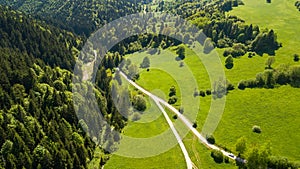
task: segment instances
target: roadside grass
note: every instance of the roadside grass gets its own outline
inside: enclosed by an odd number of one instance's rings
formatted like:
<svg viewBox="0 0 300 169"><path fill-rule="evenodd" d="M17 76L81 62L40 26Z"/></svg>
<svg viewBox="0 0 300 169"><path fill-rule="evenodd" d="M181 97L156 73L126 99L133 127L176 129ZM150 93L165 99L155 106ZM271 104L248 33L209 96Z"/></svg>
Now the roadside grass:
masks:
<svg viewBox="0 0 300 169"><path fill-rule="evenodd" d="M177 144L177 146L170 150L164 153L157 156L146 158L131 158L114 155L112 156L105 166L105 169L146 169L144 168L151 169L161 169L182 168L186 168L186 164L185 163L183 154L182 154L179 146Z"/></svg>

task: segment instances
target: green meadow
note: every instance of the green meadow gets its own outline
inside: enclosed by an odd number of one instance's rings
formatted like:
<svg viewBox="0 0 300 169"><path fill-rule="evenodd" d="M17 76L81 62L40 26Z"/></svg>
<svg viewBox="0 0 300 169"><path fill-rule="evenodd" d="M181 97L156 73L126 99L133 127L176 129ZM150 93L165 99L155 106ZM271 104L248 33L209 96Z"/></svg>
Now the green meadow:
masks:
<svg viewBox="0 0 300 169"><path fill-rule="evenodd" d="M247 147L260 146L270 141L273 155L283 156L295 161L300 159L300 137L299 133L300 123L300 116L299 112L300 108L299 100L300 96L300 89L291 87L289 85L277 87L273 89L252 89L240 90L236 88L239 81L254 78L256 74L265 70L265 63L268 57L267 55L259 56L257 55L252 58L248 58L247 55L234 59L234 68L229 70L224 67L227 79L236 86L235 90L229 92L226 98L226 105L220 122L214 134L217 144L226 147L234 152L235 144L238 138L245 136L247 139ZM209 112L212 96L198 97L194 101L192 97L183 98L188 91L192 95L195 88L202 90L211 89L211 84L206 69L192 50L186 47L186 57L184 61L184 67L189 68L183 71L179 69L179 61L175 61L175 48L173 47L167 51L163 51L159 54L151 55L145 52L136 53L128 56L134 63L139 64L145 56L149 56L151 63L151 67L149 72L141 69L140 78L137 83L150 91L160 90L166 99L171 84L181 89L179 85L183 82L175 78L188 71L195 79L195 83L188 80L184 81L186 91L180 91L180 101L175 105L178 109L185 100L200 103L196 119L198 126L200 132ZM283 47L276 51L276 61L273 67L277 67L281 64L296 64L293 60L293 55L297 53L299 54L300 38L297 34L300 29L300 13L294 6L294 0L273 0L271 4L264 3L266 1L243 0L245 4L229 12L228 15L235 15L243 19L249 24L258 25L262 29L266 28L274 30L277 34L279 43L280 41ZM143 168L147 165L147 168L184 168L185 162L179 146L176 147L164 153L154 157L141 159L127 158L115 155L112 156L105 168ZM236 168L232 161L228 164L216 164L210 156L210 151L204 146L190 133L184 138L184 142L195 165L199 168ZM150 137L166 130L168 126L162 115L149 123L130 123L125 129L124 133L136 137ZM261 134L252 133L252 127L255 125L260 126L262 130ZM162 70L152 65L158 65L157 61L154 57L160 57L160 61L163 66ZM225 59L222 55L224 49L216 49L219 55L223 64ZM147 117L146 112L142 117ZM193 116L187 113L186 116Z"/></svg>

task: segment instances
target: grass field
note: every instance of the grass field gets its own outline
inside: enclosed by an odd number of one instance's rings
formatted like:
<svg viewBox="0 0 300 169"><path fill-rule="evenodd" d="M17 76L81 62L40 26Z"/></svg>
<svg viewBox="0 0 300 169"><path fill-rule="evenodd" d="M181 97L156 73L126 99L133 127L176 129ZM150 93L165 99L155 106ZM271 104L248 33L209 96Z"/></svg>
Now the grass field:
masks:
<svg viewBox="0 0 300 169"><path fill-rule="evenodd" d="M256 145L261 145L267 142L271 143L273 155L285 156L292 160L300 160L300 137L299 133L300 125L300 116L299 112L300 108L299 100L300 96L300 89L289 87L291 86L283 86L273 89L252 89L240 90L236 89L227 95L226 106L221 120L216 131L214 133L217 143L225 146L233 151L236 140L243 135L247 138L248 146ZM265 28L274 29L278 36L278 41L282 43L283 47L276 51L276 58L275 67L283 63L288 64L295 64L292 57L295 53L299 54L300 38L297 34L300 29L300 13L294 6L294 0L272 0L272 4L268 4L263 0L258 1L250 0L243 0L245 5L234 9L228 14L237 16L243 19L249 24L259 25L261 29ZM155 157L139 159L126 158L114 155L104 168L184 168L185 164L181 151L177 145L176 147L167 152ZM265 67L265 62L268 57L267 55L250 58L244 56L234 60L234 68L230 70L225 70L227 79L236 86L240 80L254 78L257 73L264 71ZM237 168L232 164L217 164L213 161L207 148L202 145L190 134L184 138L184 142L194 163L200 168ZM137 82L147 90L160 89L166 96L170 85L175 82L179 83L181 81L175 79L181 74L172 74L168 75L158 70L154 70L149 72L145 71L141 72L141 79ZM185 81L187 88L191 88L190 93L196 87L202 90L210 88L211 84L204 66L200 63L198 58L190 49L186 49L185 67L189 68L196 80L197 85L189 83L191 81ZM151 58L160 57L160 62L165 65L164 69L172 72L170 68L174 67L178 68L178 62L169 60L167 58L174 58L172 48L170 52L163 52L159 55L155 55L151 56L146 53L138 53L128 56L135 62L140 63L144 56L149 56L151 60L151 64L157 62ZM149 128L153 128L153 134L157 134L158 128L151 126L159 124L167 128L167 125L161 117L156 120L148 124L129 124L124 131L129 134L144 137L148 135L151 136L151 132L146 134L141 131ZM200 104L200 109L197 116L198 130L200 131L206 119L211 103L211 96L199 98ZM259 125L262 130L262 134L256 134L252 132L252 126ZM221 56L223 49L217 49L223 64L225 59ZM189 100L192 98L181 98L180 101ZM139 127L134 125L144 125L139 132ZM171 75L175 80L170 80Z"/></svg>

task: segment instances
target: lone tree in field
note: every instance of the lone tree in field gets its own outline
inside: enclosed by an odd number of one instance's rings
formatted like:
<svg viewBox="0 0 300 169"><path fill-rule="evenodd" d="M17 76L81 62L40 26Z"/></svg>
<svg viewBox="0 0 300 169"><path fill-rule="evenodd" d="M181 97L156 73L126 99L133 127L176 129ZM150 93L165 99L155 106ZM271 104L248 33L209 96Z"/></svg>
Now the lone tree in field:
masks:
<svg viewBox="0 0 300 169"><path fill-rule="evenodd" d="M183 46L179 46L176 52L176 53L181 60L184 60L185 58L185 48Z"/></svg>
<svg viewBox="0 0 300 169"><path fill-rule="evenodd" d="M260 127L261 126L253 126L252 131L256 133L261 133L262 131Z"/></svg>
<svg viewBox="0 0 300 169"><path fill-rule="evenodd" d="M298 54L294 54L294 61L297 62L299 61L299 55Z"/></svg>
<svg viewBox="0 0 300 169"><path fill-rule="evenodd" d="M136 110L140 111L144 111L146 108L146 101L143 96L139 95L136 95L133 100L133 105Z"/></svg>
<svg viewBox="0 0 300 169"><path fill-rule="evenodd" d="M240 154L244 154L246 150L246 138L244 137L242 137L238 139L236 145L235 144L236 148L236 151Z"/></svg>
<svg viewBox="0 0 300 169"><path fill-rule="evenodd" d="M176 90L175 86L171 86L169 92L169 97L175 96L176 94Z"/></svg>
<svg viewBox="0 0 300 169"><path fill-rule="evenodd" d="M267 67L267 69L272 69L272 63L273 65L275 61L275 57L274 56L270 56L270 58L269 56L265 64Z"/></svg>
<svg viewBox="0 0 300 169"><path fill-rule="evenodd" d="M150 59L147 57L145 57L140 65L141 68L149 68L150 66Z"/></svg>
<svg viewBox="0 0 300 169"><path fill-rule="evenodd" d="M214 160L216 163L222 163L224 158L224 157L223 153L219 150L212 150L211 155L211 156Z"/></svg>
<svg viewBox="0 0 300 169"><path fill-rule="evenodd" d="M215 144L215 140L214 136L210 134L211 135L206 135L206 140L209 142L207 143L214 144Z"/></svg>
<svg viewBox="0 0 300 169"><path fill-rule="evenodd" d="M137 66L133 64L131 64L128 68L128 76L132 79L138 79L139 77L139 71Z"/></svg>
<svg viewBox="0 0 300 169"><path fill-rule="evenodd" d="M207 38L204 42L204 51L202 51L206 54L209 54L214 48L213 43L212 45L212 40L209 38Z"/></svg>
<svg viewBox="0 0 300 169"><path fill-rule="evenodd" d="M234 65L233 61L233 57L230 55L226 58L225 63L225 67L228 69L232 69Z"/></svg>

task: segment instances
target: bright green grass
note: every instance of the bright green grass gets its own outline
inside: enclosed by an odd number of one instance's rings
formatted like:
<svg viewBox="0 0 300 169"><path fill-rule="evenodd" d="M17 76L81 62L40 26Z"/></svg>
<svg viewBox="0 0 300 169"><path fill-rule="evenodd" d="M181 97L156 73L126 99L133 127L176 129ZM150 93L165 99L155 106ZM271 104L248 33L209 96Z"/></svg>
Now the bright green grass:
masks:
<svg viewBox="0 0 300 169"><path fill-rule="evenodd" d="M274 155L285 156L292 160L300 160L300 137L299 133L300 123L299 113L300 107L298 103L300 96L300 89L296 89L289 86L282 86L278 88L269 90L265 89L249 89L242 91L237 89L228 93L226 107L222 119L217 129L214 134L218 144L221 144L233 150L237 139L242 136L246 136L248 141L248 146L255 144L261 145L266 142L270 141ZM278 40L283 43L283 47L276 51L276 62L274 66L284 63L289 64L295 64L293 61L293 54L300 53L297 47L300 46L300 36L298 36L300 21L300 13L294 6L294 0L273 0L271 4L266 4L265 1L244 0L245 5L234 9L230 14L238 16L245 20L247 24L259 25L261 29L265 28L274 29L278 36ZM234 60L234 68L230 70L225 70L227 78L231 82L236 85L240 80L254 78L257 73L264 71L265 63L268 56L264 55L263 57L257 56L250 59L245 56ZM117 168L124 163L130 168L152 166L147 164L155 164L156 168L181 168L161 162L161 159L170 157L170 160L179 160L183 168L185 163L181 154L181 150L178 147L157 157L145 159L129 159L113 156L112 160L109 161L108 166L112 168ZM189 134L184 140L185 145L188 150L193 162L200 168L237 168L232 164L216 164L210 156L210 152ZM191 70L196 79L197 83L199 89L209 89L211 84L207 75L206 71L192 51L187 48L185 63ZM146 76L154 81L143 79L145 72L142 72L141 80L137 82L147 89L159 88L166 93L170 85L166 82L162 83L160 79L168 78L156 71L157 75L149 73ZM211 101L211 97L200 98L200 110L197 119L199 132L204 124ZM137 53L135 57L129 56L134 60L141 62L142 58L149 54L143 53ZM256 134L252 132L252 125L259 125L262 129L262 134ZM223 64L225 59L222 55L222 49L217 49ZM169 57L163 53L159 57ZM196 88L192 84L190 88ZM171 65L178 63L174 61ZM176 158L173 156L177 153ZM171 66L166 64L167 67Z"/></svg>
<svg viewBox="0 0 300 169"><path fill-rule="evenodd" d="M178 145L176 147L172 149L165 153L161 154L158 156L142 159L134 158L120 157L122 156L113 155L112 157L105 166L105 169L143 169L147 168L152 169L161 169L186 168L184 158Z"/></svg>
<svg viewBox="0 0 300 169"><path fill-rule="evenodd" d="M299 102L300 94L300 89L291 88L290 86L283 86L276 89L248 89L244 91L236 90L229 94L227 98L227 103L223 117L215 133L215 136L218 143L225 145L234 150L234 145L237 139L242 136L246 136L250 145L256 143L261 145L268 141L270 141L274 155L278 155L285 156L293 160L299 160L300 158L299 151L300 153L300 134L299 136L300 122L299 114L300 106ZM256 134L252 132L252 127L256 125L260 126L262 130L262 134Z"/></svg>
<svg viewBox="0 0 300 169"><path fill-rule="evenodd" d="M293 59L293 55L296 53L300 53L298 49L300 45L300 38L299 34L300 26L300 13L296 7L294 6L295 0L272 0L272 4L267 4L265 0L242 0L245 4L244 6L240 6L229 12L230 15L235 15L245 20L247 24L258 25L262 29L266 28L274 30L278 37L278 41L282 43L283 47L276 51L276 58L277 62L274 64L276 65L284 63L294 64Z"/></svg>

